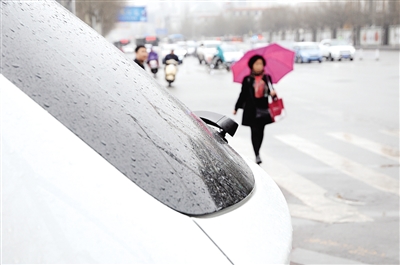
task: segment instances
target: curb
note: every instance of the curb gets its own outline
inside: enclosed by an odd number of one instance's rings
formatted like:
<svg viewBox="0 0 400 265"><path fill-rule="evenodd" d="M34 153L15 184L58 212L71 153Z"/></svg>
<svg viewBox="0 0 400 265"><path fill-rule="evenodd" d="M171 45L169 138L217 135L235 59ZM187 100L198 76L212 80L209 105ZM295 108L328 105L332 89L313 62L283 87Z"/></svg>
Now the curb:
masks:
<svg viewBox="0 0 400 265"><path fill-rule="evenodd" d="M376 50L376 49L384 51L400 51L400 46L387 46L381 45L383 46L356 46L354 47L358 50L360 49L369 50Z"/></svg>

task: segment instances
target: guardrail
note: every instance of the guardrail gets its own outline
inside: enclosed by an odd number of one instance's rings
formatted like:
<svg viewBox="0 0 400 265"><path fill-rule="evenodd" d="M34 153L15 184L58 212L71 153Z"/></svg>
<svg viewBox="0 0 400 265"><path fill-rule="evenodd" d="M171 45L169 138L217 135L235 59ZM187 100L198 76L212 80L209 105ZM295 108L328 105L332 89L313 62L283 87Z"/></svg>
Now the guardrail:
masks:
<svg viewBox="0 0 400 265"><path fill-rule="evenodd" d="M357 56L359 59L360 60L369 59L373 59L378 61L380 56L380 50L378 49L370 50L372 49L363 49L361 48L357 50Z"/></svg>

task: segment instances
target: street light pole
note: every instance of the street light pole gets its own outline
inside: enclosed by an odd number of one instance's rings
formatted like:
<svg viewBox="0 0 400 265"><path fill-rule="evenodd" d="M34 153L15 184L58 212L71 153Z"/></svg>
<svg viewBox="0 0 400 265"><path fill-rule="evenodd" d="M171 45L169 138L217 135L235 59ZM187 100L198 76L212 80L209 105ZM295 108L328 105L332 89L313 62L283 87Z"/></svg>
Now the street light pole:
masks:
<svg viewBox="0 0 400 265"><path fill-rule="evenodd" d="M70 10L75 16L76 14L76 5L75 0L69 0L71 1L70 4L71 10Z"/></svg>

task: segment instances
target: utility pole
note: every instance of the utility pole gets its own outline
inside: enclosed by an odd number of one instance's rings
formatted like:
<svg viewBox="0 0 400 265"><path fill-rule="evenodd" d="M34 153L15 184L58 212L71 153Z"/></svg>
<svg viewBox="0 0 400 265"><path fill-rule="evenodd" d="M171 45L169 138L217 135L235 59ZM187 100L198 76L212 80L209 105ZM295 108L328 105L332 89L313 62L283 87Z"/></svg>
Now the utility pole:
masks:
<svg viewBox="0 0 400 265"><path fill-rule="evenodd" d="M70 0L70 7L71 7L70 11L75 15L76 15L76 4L75 0Z"/></svg>
<svg viewBox="0 0 400 265"><path fill-rule="evenodd" d="M376 26L375 25L376 23L375 18L376 20L375 15L375 5L374 0L369 0L369 8L370 18L372 22L372 25Z"/></svg>
<svg viewBox="0 0 400 265"><path fill-rule="evenodd" d="M66 8L72 13L75 15L76 15L76 5L75 0L55 0L59 3Z"/></svg>

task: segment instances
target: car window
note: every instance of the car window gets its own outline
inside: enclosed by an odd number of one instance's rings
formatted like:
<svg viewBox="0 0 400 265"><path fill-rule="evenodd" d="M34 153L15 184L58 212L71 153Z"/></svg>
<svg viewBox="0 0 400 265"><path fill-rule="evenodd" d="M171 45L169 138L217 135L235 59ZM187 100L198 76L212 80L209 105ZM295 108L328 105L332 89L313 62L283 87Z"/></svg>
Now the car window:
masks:
<svg viewBox="0 0 400 265"><path fill-rule="evenodd" d="M223 209L239 202L250 194L254 186L254 178L250 169L240 156L223 141L214 130L208 127L186 107L163 88L148 74L127 58L117 49L85 24L55 2L20 2L2 1L2 51L1 70L4 76L18 87L128 178L156 199L175 210L190 215L202 215Z"/></svg>
<svg viewBox="0 0 400 265"><path fill-rule="evenodd" d="M172 50L177 48L177 45L171 44L173 45L164 45L163 48L165 50Z"/></svg>
<svg viewBox="0 0 400 265"><path fill-rule="evenodd" d="M209 48L217 48L219 44L217 43L209 43L204 45L206 46L204 47Z"/></svg>
<svg viewBox="0 0 400 265"><path fill-rule="evenodd" d="M298 49L303 50L314 50L319 49L319 46L317 45L307 45L303 46L299 46Z"/></svg>
<svg viewBox="0 0 400 265"><path fill-rule="evenodd" d="M225 45L221 46L221 47L224 52L234 52L239 50L234 46L226 45Z"/></svg>
<svg viewBox="0 0 400 265"><path fill-rule="evenodd" d="M331 42L331 46L347 45L349 45L349 43L347 41L343 40L332 40Z"/></svg>

